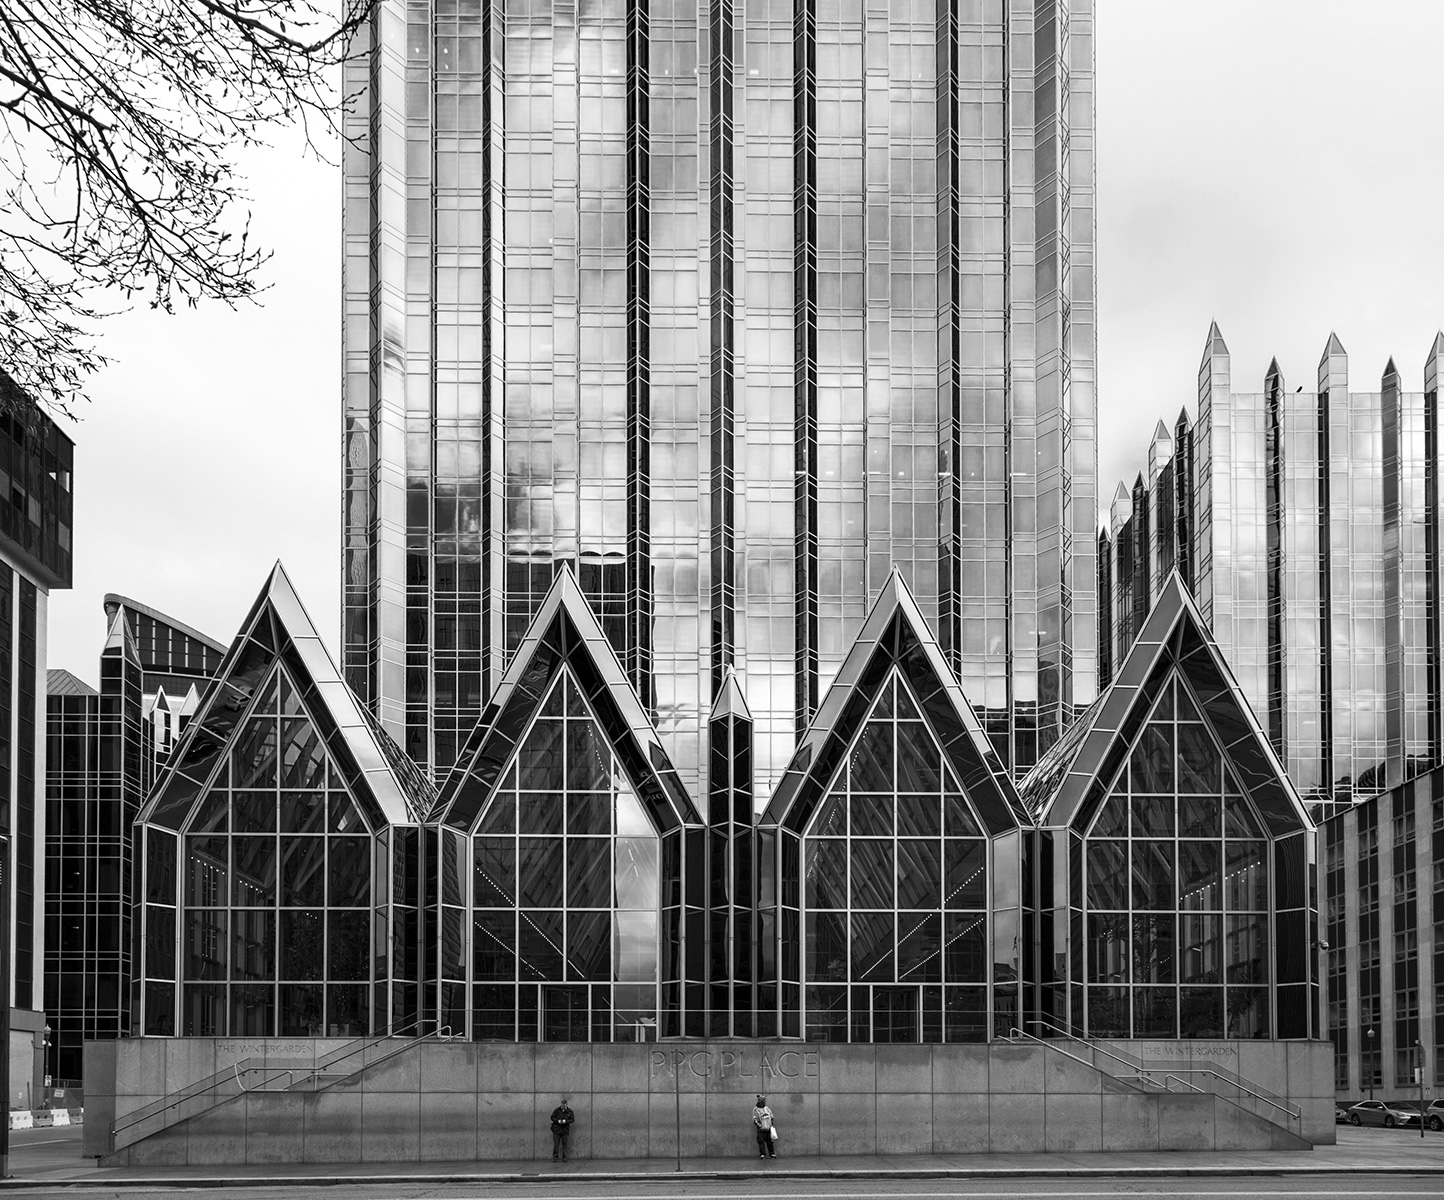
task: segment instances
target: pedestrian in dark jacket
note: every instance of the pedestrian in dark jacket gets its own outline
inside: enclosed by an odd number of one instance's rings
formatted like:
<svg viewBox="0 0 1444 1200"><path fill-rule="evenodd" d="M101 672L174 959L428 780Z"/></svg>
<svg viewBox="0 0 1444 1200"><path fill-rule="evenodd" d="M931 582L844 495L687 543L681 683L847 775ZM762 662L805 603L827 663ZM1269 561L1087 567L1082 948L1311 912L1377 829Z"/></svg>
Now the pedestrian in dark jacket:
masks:
<svg viewBox="0 0 1444 1200"><path fill-rule="evenodd" d="M760 1158L776 1158L775 1141L772 1136L774 1119L772 1111L768 1105L765 1096L758 1095L752 1115Z"/></svg>
<svg viewBox="0 0 1444 1200"><path fill-rule="evenodd" d="M550 1119L553 1138L553 1161L566 1161L568 1157L568 1145L571 1128L575 1120L575 1114L569 1106L569 1097L563 1096L560 1104L552 1111Z"/></svg>

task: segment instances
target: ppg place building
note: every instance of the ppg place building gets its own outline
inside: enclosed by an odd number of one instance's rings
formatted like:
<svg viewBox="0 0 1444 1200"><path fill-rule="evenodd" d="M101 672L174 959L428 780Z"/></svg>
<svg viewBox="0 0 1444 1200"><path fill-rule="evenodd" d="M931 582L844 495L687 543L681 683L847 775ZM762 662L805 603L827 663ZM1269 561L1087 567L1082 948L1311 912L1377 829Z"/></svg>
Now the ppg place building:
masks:
<svg viewBox="0 0 1444 1200"><path fill-rule="evenodd" d="M728 1037L863 1043L982 1043L1023 1030L1112 1038L1306 1039L1317 1035L1313 826L1186 589L1171 579L1106 692L1098 694L1092 2L1088 0L792 0L381 0L347 80L360 93L345 154L343 623L340 664L326 651L281 567L270 576L142 811L135 1033L179 1037L348 1037L436 1028L486 1042L619 1042Z"/></svg>

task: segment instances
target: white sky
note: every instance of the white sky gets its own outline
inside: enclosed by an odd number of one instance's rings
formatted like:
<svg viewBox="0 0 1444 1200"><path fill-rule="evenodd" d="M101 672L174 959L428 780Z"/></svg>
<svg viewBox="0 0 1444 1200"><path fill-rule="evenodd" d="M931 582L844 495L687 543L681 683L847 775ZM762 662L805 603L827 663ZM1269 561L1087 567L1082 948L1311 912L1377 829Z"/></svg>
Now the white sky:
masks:
<svg viewBox="0 0 1444 1200"><path fill-rule="evenodd" d="M1444 317L1444 91L1440 91L1444 4L1430 0L1097 0L1100 500L1106 505L1117 482L1144 467L1151 429L1194 401L1197 368L1210 319L1217 319L1232 352L1235 389L1257 391L1274 354L1289 385L1310 387L1328 332L1336 330L1349 353L1354 387L1375 391L1388 355L1394 355L1407 390L1421 389L1423 359ZM117 362L94 382L87 418L66 430L76 442L75 589L51 594L49 662L96 682L105 592L126 594L228 643L276 558L283 560L322 635L335 652L339 628L340 416L339 177L330 167L300 158L290 143L243 159L255 204L255 232L274 252L262 306L233 311L214 305L170 317L143 311L110 322L103 347Z"/></svg>

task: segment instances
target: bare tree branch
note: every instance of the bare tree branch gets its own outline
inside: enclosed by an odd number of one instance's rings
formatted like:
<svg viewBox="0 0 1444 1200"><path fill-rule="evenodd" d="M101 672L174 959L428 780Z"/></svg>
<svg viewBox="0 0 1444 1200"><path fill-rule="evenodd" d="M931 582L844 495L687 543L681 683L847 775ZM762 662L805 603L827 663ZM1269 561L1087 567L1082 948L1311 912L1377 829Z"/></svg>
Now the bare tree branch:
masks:
<svg viewBox="0 0 1444 1200"><path fill-rule="evenodd" d="M106 363L95 342L97 323L137 298L165 311L211 299L233 304L256 296L267 253L251 242L245 192L232 161L237 148L259 144L274 127L299 124L311 150L313 128L337 135L345 108L333 85L358 31L368 21L372 0L3 0L0 4L0 362L19 386L53 411L73 415L88 376Z"/></svg>

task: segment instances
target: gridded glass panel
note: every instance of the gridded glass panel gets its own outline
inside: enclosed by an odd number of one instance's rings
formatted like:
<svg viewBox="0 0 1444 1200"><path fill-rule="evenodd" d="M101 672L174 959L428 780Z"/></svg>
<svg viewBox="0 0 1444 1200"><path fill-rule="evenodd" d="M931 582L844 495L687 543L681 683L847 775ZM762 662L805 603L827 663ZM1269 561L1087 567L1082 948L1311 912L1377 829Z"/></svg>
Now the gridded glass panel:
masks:
<svg viewBox="0 0 1444 1200"><path fill-rule="evenodd" d="M1270 960L1268 950L1269 844L1211 729L1203 722L1187 685L1175 678L1170 680L1098 811L1083 845L1085 922L1083 981L1089 1036L1253 1036L1266 1027Z"/></svg>
<svg viewBox="0 0 1444 1200"><path fill-rule="evenodd" d="M538 716L520 741L514 766L507 767L481 813L472 836L474 919L472 930L472 979L487 985L472 992L474 1036L588 1040L633 1040L656 1036L661 955L659 936L662 844L573 678L563 669L554 680Z"/></svg>

